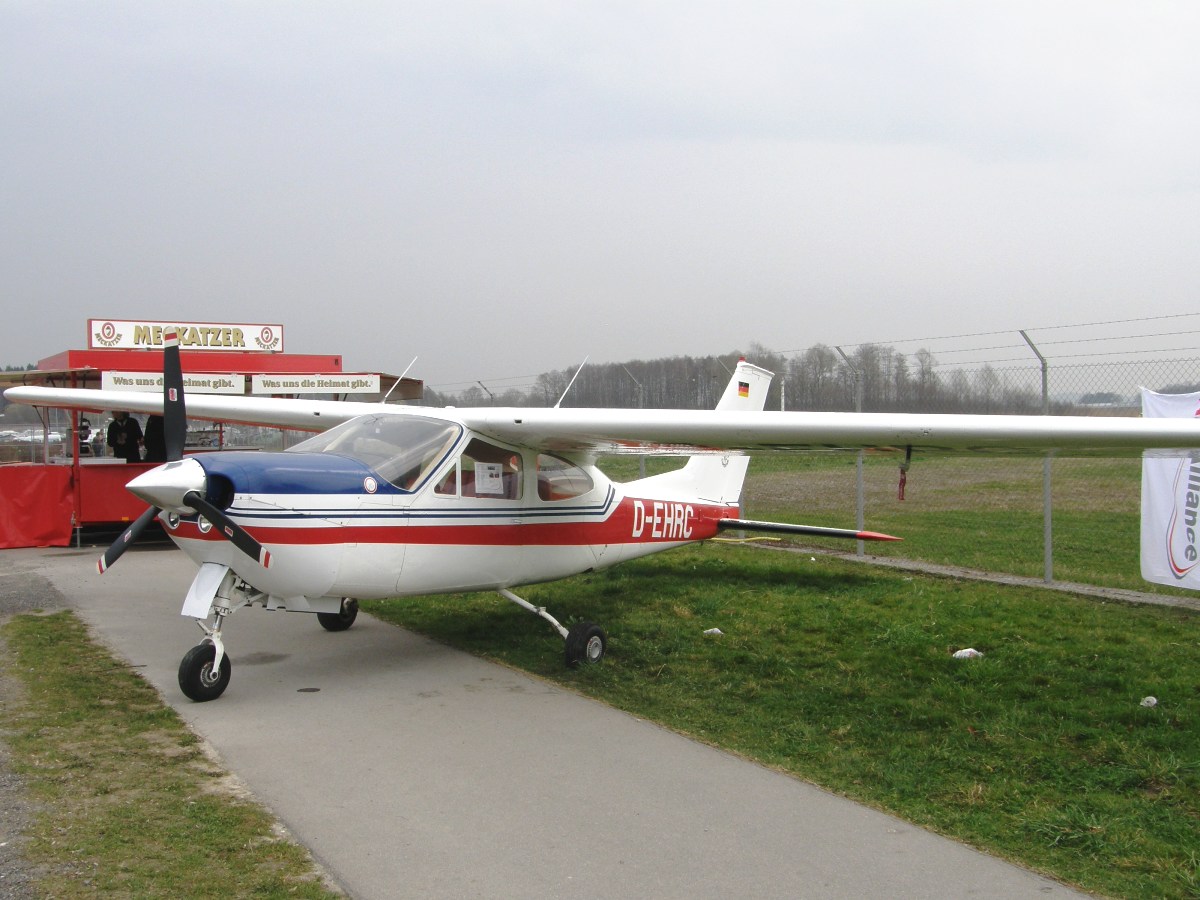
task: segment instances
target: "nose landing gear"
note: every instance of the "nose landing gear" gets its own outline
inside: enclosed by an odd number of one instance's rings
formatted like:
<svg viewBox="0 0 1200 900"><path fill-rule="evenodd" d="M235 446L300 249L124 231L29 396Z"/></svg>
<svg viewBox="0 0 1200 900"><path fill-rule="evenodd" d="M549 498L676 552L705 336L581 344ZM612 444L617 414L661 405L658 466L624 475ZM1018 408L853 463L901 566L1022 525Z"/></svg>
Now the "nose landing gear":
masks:
<svg viewBox="0 0 1200 900"><path fill-rule="evenodd" d="M206 639L186 653L181 662L178 672L178 683L184 694L195 702L202 702L217 699L227 687L231 676L231 662L224 649L221 631L224 619L233 610L223 606L218 606L214 608L215 624L211 627L201 620L197 620L207 635Z"/></svg>

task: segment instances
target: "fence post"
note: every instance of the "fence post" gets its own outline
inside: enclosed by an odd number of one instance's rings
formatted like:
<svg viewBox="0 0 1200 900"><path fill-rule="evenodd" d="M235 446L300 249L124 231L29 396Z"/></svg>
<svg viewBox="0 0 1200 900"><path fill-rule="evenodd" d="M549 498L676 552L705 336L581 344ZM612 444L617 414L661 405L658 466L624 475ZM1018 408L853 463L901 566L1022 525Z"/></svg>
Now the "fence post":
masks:
<svg viewBox="0 0 1200 900"><path fill-rule="evenodd" d="M856 519L857 529L862 532L865 528L864 453L861 448L856 455ZM855 411L861 414L863 402L863 380L860 372L839 345L834 347L853 376L855 384ZM865 542L861 540L856 540L856 556L865 556Z"/></svg>
<svg viewBox="0 0 1200 900"><path fill-rule="evenodd" d="M1043 457L1043 504L1044 582L1049 583L1053 582L1052 510L1052 488L1051 451ZM1023 329L1018 332L1039 360L1041 371L1042 395L1042 415L1049 415L1048 372L1048 361Z"/></svg>

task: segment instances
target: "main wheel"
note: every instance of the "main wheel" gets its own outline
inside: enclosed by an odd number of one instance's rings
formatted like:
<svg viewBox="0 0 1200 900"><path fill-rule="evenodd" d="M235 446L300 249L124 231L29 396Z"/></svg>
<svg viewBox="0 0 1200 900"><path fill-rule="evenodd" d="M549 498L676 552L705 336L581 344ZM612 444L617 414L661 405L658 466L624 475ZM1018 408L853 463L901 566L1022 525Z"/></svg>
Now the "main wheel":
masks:
<svg viewBox="0 0 1200 900"><path fill-rule="evenodd" d="M565 650L566 664L571 668L577 667L582 663L592 664L597 663L602 659L606 650L607 639L604 631L596 623L582 622L574 625L570 628L566 640Z"/></svg>
<svg viewBox="0 0 1200 900"><path fill-rule="evenodd" d="M358 612L358 600L347 598L343 600L342 609L336 613L317 613L318 622L328 631L335 632L347 630L355 622Z"/></svg>
<svg viewBox="0 0 1200 900"><path fill-rule="evenodd" d="M231 674L231 663L228 655L224 655L218 670L214 671L213 663L216 655L216 647L207 641L192 648L182 659L178 674L178 683L184 694L195 702L203 702L216 699L223 693L229 682Z"/></svg>

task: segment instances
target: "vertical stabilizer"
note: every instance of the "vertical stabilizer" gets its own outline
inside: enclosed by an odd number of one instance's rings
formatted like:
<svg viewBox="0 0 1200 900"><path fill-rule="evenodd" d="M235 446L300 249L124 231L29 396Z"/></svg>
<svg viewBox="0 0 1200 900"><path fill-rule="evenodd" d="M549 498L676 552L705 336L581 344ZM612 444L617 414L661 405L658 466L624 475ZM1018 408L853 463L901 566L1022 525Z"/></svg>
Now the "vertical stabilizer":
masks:
<svg viewBox="0 0 1200 900"><path fill-rule="evenodd" d="M731 379L715 408L718 411L733 411L740 410L760 412L765 409L768 391L774 373L740 359Z"/></svg>
<svg viewBox="0 0 1200 900"><path fill-rule="evenodd" d="M747 455L721 454L692 456L682 469L650 478L660 486L667 485L707 502L737 505L750 459ZM743 360L739 361L723 394L716 406L716 410L722 412L760 412L764 409L773 373Z"/></svg>

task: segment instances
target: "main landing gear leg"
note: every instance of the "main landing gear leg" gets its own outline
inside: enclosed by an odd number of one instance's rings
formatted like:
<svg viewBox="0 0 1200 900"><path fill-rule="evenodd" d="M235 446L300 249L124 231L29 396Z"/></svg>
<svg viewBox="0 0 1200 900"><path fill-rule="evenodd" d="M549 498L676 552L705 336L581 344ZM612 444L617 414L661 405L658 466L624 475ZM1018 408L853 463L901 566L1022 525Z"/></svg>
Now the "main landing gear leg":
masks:
<svg viewBox="0 0 1200 900"><path fill-rule="evenodd" d="M499 589L498 593L506 599L547 621L565 640L565 658L567 666L574 668L583 663L593 664L599 662L605 654L607 641L605 633L598 625L588 622L580 622L567 629L542 607L537 607L506 589Z"/></svg>
<svg viewBox="0 0 1200 900"><path fill-rule="evenodd" d="M185 654L178 670L178 683L184 694L194 701L201 702L217 699L225 691L231 676L231 662L225 652L221 633L224 618L233 611L226 606L216 606L214 610L215 623L210 628L204 620L196 620L207 635L206 639Z"/></svg>

